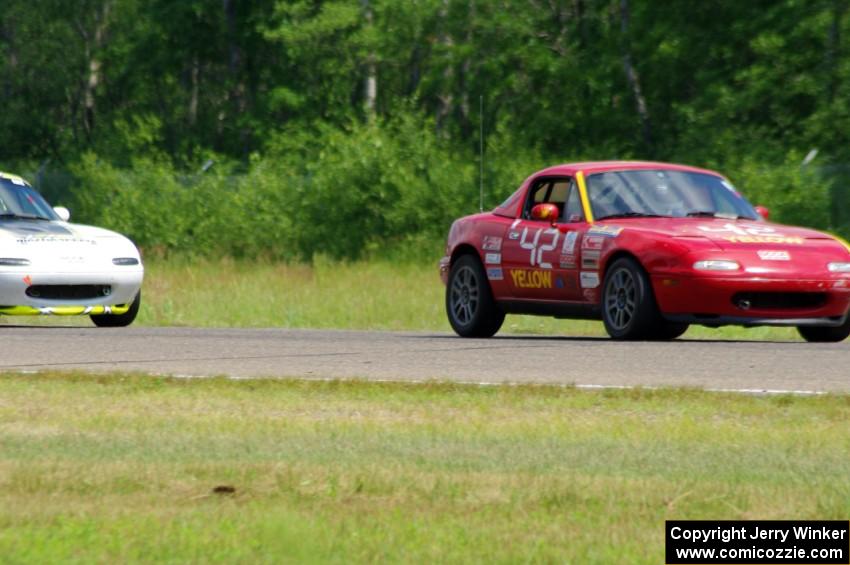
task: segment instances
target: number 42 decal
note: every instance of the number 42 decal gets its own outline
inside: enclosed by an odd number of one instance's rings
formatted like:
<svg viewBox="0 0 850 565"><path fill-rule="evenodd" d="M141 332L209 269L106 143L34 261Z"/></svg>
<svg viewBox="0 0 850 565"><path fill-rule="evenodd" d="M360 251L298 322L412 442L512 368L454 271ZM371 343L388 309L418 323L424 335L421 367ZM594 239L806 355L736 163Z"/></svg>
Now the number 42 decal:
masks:
<svg viewBox="0 0 850 565"><path fill-rule="evenodd" d="M530 264L532 267L536 265L544 269L553 269L552 264L541 259L544 252L556 249L560 234L559 230L552 228L543 229L541 228L537 229L531 241L529 241L529 230L526 226L523 230L520 241L520 248L530 250ZM561 252L563 254L568 252L569 243L571 238L565 237ZM551 241L545 244L540 240L545 238L551 235Z"/></svg>

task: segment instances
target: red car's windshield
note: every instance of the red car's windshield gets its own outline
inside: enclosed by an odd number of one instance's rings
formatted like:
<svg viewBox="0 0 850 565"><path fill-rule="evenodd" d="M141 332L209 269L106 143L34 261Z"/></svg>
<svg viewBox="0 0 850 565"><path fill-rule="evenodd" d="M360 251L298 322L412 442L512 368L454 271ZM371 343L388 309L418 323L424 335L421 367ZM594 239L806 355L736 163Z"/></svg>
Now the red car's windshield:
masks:
<svg viewBox="0 0 850 565"><path fill-rule="evenodd" d="M683 217L690 216L713 216L755 219L759 217L754 209L735 189L729 182L718 176L694 172L667 170L627 170L592 174L587 177L587 190L594 217L598 220L612 217L649 216Z"/></svg>

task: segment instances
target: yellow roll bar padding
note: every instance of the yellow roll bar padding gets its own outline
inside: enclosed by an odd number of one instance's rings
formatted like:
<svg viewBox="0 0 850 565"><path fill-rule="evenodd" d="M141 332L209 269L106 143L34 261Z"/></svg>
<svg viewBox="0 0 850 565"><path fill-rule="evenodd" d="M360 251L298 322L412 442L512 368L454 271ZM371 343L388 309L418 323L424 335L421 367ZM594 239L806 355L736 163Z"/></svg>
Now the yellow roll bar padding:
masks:
<svg viewBox="0 0 850 565"><path fill-rule="evenodd" d="M584 212L586 221L592 224L594 220L585 182L584 173L580 171L576 173L576 178Z"/></svg>

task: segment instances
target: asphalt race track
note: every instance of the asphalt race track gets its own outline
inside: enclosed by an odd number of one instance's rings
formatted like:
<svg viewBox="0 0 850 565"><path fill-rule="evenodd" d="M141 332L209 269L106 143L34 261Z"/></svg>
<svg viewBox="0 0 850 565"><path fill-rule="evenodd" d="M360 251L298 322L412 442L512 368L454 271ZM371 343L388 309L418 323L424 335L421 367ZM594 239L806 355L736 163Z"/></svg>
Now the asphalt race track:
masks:
<svg viewBox="0 0 850 565"><path fill-rule="evenodd" d="M118 329L0 326L0 371L32 371L52 369L141 372L185 376L356 378L387 380L445 380L480 383L555 383L588 386L690 386L711 389L783 391L821 391L850 392L850 343L820 344L777 342L691 341L622 343L605 339L532 336L499 336L489 339L463 339L447 334L427 333L252 329L132 328Z"/></svg>

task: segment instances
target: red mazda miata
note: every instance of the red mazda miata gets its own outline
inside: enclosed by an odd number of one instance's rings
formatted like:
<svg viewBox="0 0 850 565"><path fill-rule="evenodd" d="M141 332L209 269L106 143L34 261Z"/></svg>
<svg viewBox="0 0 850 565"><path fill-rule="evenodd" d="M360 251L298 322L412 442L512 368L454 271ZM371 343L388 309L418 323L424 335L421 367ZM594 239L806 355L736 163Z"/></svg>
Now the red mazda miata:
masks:
<svg viewBox="0 0 850 565"><path fill-rule="evenodd" d="M850 336L850 245L839 238L818 231L766 222L767 210L751 206L725 177L710 170L666 163L605 161L557 165L533 174L505 202L490 212L460 218L451 225L445 255L440 262L440 275L446 287L446 310L453 329L461 336L491 337L499 330L507 313L602 320L609 335L616 339L673 339L683 334L691 323L714 327L731 324L795 326L807 341L836 342Z"/></svg>

